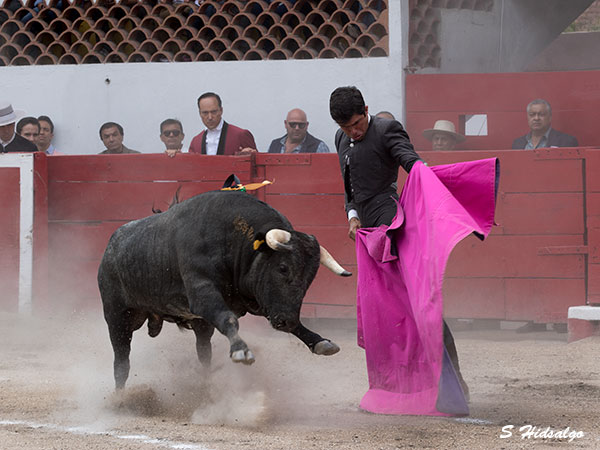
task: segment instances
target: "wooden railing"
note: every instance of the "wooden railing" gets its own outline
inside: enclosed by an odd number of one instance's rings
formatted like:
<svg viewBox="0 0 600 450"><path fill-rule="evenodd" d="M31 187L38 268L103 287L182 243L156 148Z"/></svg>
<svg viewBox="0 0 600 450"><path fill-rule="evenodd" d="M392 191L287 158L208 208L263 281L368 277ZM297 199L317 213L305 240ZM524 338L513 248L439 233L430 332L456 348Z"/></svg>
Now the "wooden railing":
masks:
<svg viewBox="0 0 600 450"><path fill-rule="evenodd" d="M109 237L116 228L126 222L152 214L152 208L166 210L179 186L181 198L220 188L227 176L234 172L244 182L270 180L275 183L253 193L286 215L297 229L313 234L348 270L356 272L354 243L347 238L347 223L343 207L343 191L336 154L276 155L262 154L240 157L208 156L183 154L172 160L161 154L70 156L49 157L35 154L34 283L34 308L68 306L76 309L101 308L96 280L97 267ZM600 173L600 149L590 148L567 149L440 152L422 152L430 166L497 156L502 167L496 212L497 225L484 243L470 236L458 245L448 261L444 286L446 317L566 322L568 306L600 302L600 182L595 174ZM355 277L343 279L321 269L305 298L303 313L306 317L352 318L355 314ZM3 185L16 183L18 178L14 171L4 169ZM14 229L15 213L1 219L4 230ZM11 309L12 299L4 295L0 308ZM3 250L14 248L7 234L2 242Z"/></svg>

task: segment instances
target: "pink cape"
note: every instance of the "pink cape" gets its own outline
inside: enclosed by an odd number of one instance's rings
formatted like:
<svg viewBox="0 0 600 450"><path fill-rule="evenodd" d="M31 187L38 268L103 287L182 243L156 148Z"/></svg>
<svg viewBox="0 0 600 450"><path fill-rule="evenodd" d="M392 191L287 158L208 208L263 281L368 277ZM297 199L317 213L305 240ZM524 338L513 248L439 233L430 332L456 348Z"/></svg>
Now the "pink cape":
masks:
<svg viewBox="0 0 600 450"><path fill-rule="evenodd" d="M444 347L442 317L443 307L442 288L444 272L449 255L456 244L474 231L482 238L488 235L494 222L495 196L497 184L498 162L493 158L484 160L429 167L420 162L415 163L408 177L401 195L397 214L390 226L360 229L357 234L356 245L358 268L357 311L358 345L365 349L369 383L369 389L362 399L359 407L370 412L386 414L438 415L465 415L469 413L468 406L451 362Z"/></svg>

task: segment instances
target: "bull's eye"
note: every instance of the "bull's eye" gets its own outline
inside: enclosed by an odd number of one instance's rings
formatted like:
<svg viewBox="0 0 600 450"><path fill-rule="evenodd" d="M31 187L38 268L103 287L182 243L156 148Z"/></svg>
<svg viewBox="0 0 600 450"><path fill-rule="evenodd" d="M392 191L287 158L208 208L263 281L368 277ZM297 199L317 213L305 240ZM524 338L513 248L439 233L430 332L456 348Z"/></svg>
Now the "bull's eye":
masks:
<svg viewBox="0 0 600 450"><path fill-rule="evenodd" d="M280 264L279 266L279 270L282 274L286 274L288 273L288 269L287 265L283 264Z"/></svg>

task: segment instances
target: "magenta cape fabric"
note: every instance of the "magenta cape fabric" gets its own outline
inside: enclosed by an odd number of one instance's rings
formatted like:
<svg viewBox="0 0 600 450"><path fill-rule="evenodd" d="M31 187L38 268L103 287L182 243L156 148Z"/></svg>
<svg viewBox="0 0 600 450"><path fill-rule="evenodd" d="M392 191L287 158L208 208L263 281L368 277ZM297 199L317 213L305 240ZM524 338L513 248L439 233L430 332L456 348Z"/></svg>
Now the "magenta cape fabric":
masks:
<svg viewBox="0 0 600 450"><path fill-rule="evenodd" d="M444 272L448 257L456 244L473 231L484 237L488 235L494 222L497 159L492 159L430 167L418 162L413 166L400 197L398 213L390 226L360 229L357 234L356 245L358 268L357 309L358 345L365 349L369 383L369 389L362 399L359 407L370 412L386 414L439 415L468 415L468 407L443 342L442 314L443 310L442 288Z"/></svg>

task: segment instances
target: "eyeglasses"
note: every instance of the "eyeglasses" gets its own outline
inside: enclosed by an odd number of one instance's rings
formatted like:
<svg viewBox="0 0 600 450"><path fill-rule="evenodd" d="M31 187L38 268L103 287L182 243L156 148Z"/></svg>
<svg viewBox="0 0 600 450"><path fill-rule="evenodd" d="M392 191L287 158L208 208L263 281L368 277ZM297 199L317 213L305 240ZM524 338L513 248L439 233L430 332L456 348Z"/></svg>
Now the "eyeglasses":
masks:
<svg viewBox="0 0 600 450"><path fill-rule="evenodd" d="M180 135L182 131L178 130L166 130L162 132L163 135L167 137L176 137Z"/></svg>
<svg viewBox="0 0 600 450"><path fill-rule="evenodd" d="M306 127L307 123L305 122L287 122L290 127L293 128L303 129Z"/></svg>

